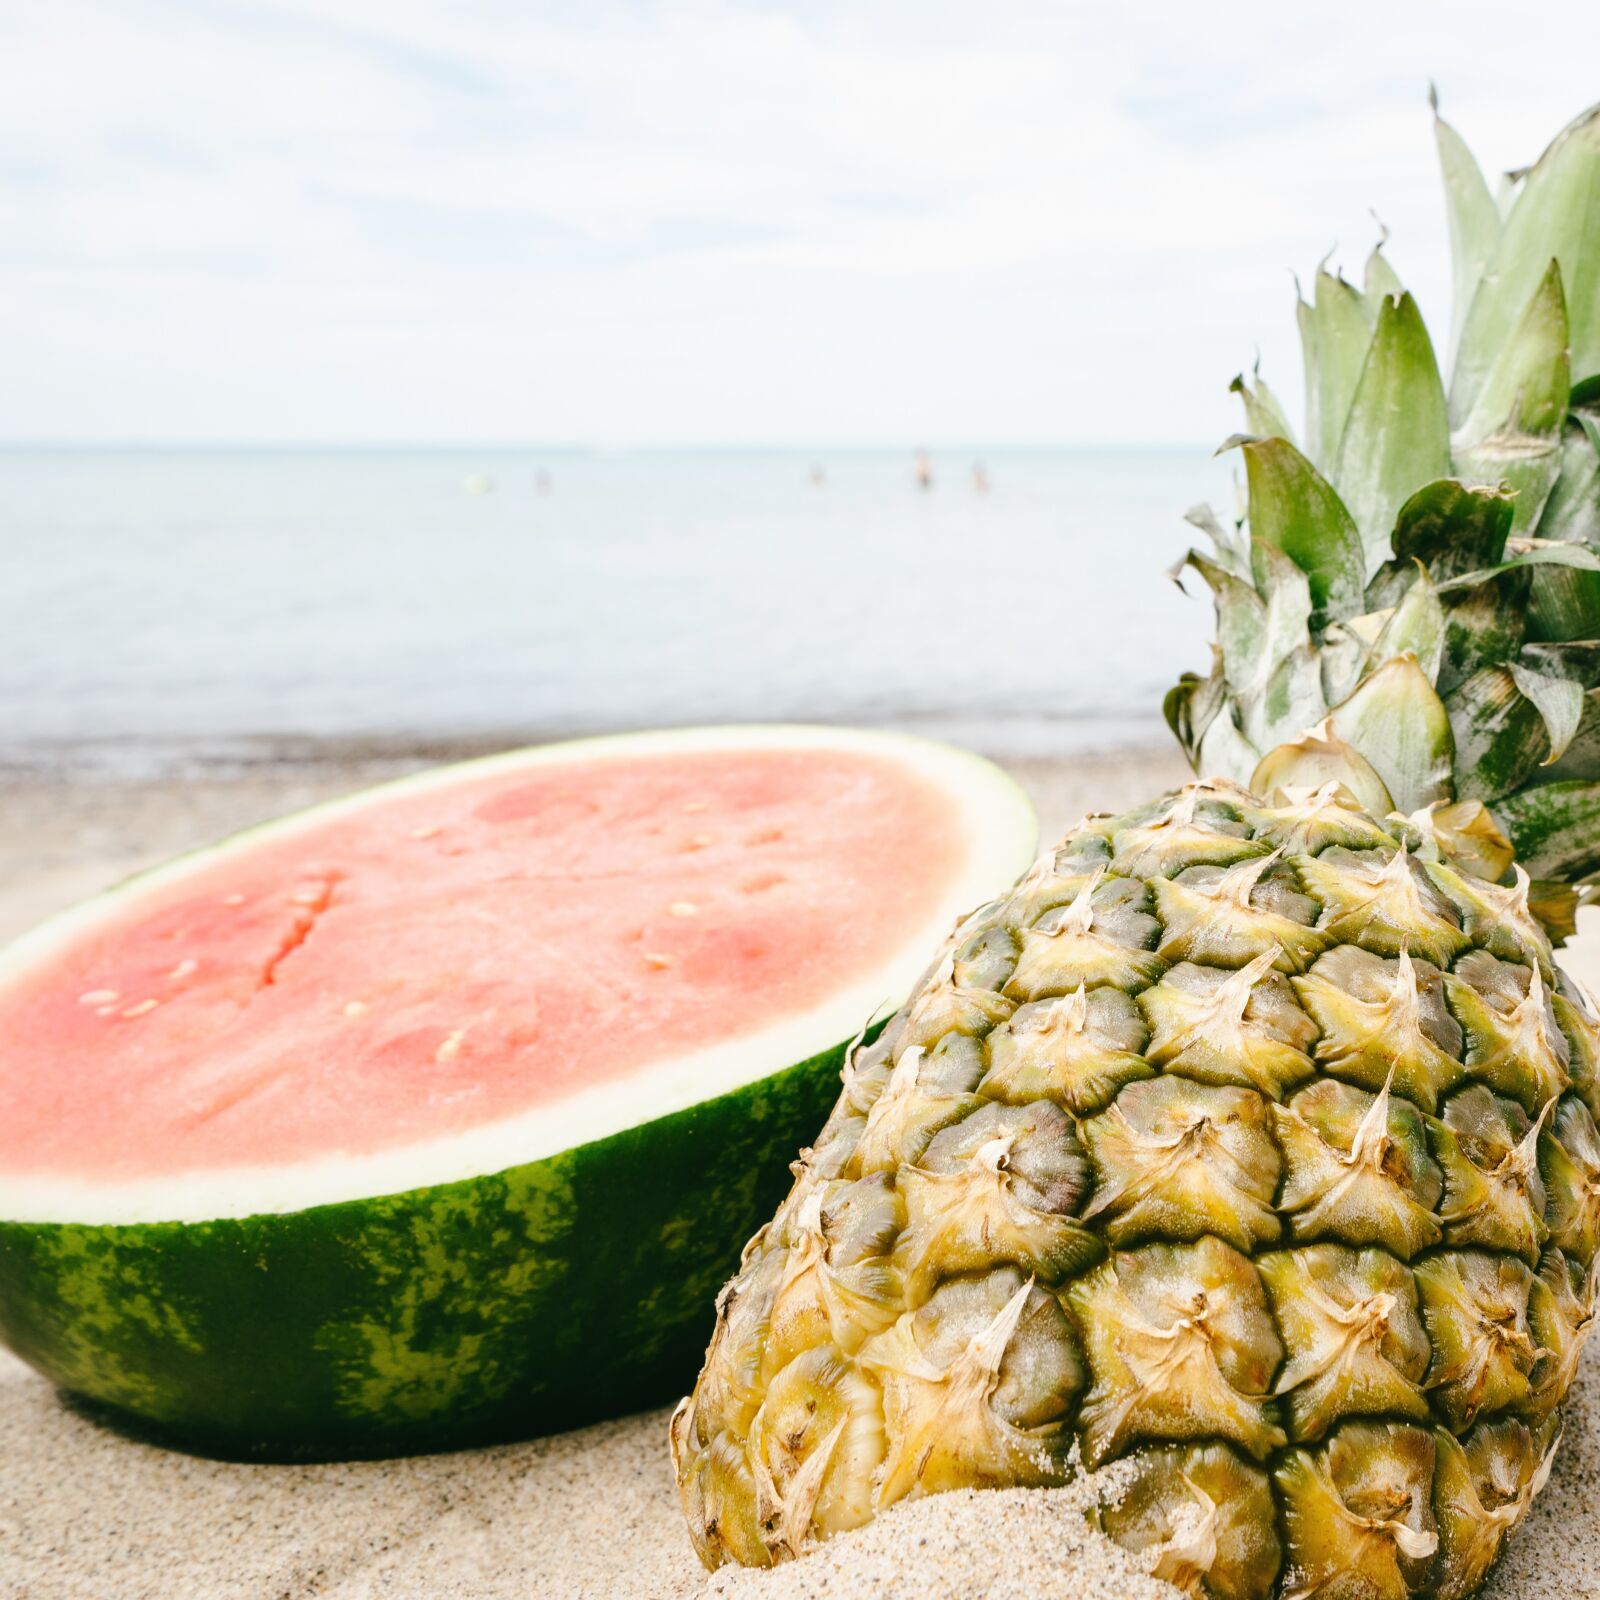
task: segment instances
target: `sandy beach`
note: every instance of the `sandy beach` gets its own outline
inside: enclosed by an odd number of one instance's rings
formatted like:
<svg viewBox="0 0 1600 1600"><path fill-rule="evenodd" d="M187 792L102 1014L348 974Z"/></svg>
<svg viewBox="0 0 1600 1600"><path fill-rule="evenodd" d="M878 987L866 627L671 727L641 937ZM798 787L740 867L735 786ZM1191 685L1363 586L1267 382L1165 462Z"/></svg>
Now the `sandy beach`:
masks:
<svg viewBox="0 0 1600 1600"><path fill-rule="evenodd" d="M520 1600L687 1600L708 1590L683 1531L666 1459L664 1410L554 1438L475 1452L385 1462L302 1467L248 1466L193 1459L128 1441L80 1415L10 1357L0 1354L0 1600L297 1600L303 1596L445 1600L516 1596ZM0 938L143 866L233 829L410 768L414 758L300 760L183 782L70 782L22 775L9 781L0 854ZM1069 1508L996 1503L995 1570L986 1571L972 1541L993 1520L981 1497L955 1495L939 1517L909 1509L877 1536L870 1530L776 1578L722 1574L709 1592L749 1600L869 1593L883 1600L972 1600L1027 1595L1128 1597L1169 1591L1118 1563ZM1565 1445L1550 1483L1488 1588L1492 1600L1600 1597L1600 1374L1592 1355L1569 1404ZM1036 801L1046 834L1057 833L1086 809L1123 805L1185 776L1176 752L1158 750L1011 764ZM1600 978L1600 934L1591 922L1568 959L1585 980ZM1062 1517L1080 1531L1061 1543Z"/></svg>

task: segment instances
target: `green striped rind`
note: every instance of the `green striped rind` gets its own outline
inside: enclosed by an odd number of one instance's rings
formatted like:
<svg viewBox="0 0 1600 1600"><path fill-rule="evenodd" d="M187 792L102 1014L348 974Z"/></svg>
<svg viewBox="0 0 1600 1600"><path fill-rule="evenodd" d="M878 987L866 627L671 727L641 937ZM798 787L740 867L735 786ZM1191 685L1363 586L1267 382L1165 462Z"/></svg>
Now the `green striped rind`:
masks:
<svg viewBox="0 0 1600 1600"><path fill-rule="evenodd" d="M787 1161L820 1123L837 1094L843 1045L713 1100L497 1175L303 1211L201 1222L110 1225L0 1223L0 1339L66 1390L107 1407L124 1423L207 1454L284 1460L381 1456L527 1436L665 1401L691 1382L711 1328L715 1291L737 1266L741 1245L772 1212L788 1183Z"/></svg>

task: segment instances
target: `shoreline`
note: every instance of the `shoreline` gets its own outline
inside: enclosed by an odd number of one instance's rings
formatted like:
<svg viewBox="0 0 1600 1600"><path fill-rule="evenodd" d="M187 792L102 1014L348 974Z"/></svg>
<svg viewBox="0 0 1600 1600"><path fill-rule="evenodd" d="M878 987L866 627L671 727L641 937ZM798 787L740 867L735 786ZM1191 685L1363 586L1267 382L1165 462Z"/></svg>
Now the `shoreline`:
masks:
<svg viewBox="0 0 1600 1600"><path fill-rule="evenodd" d="M36 785L69 781L141 784L190 778L215 779L266 773L409 770L421 764L447 764L525 747L662 728L756 720L714 716L641 725L619 721L577 721L546 724L504 723L466 731L363 731L304 734L268 730L230 738L207 733L131 735L123 738L67 738L0 746L0 784ZM1094 757L1125 751L1150 753L1173 744L1159 716L1101 715L976 716L953 711L929 711L899 716L834 714L784 715L775 722L858 727L873 731L909 734L960 745L1004 764Z"/></svg>

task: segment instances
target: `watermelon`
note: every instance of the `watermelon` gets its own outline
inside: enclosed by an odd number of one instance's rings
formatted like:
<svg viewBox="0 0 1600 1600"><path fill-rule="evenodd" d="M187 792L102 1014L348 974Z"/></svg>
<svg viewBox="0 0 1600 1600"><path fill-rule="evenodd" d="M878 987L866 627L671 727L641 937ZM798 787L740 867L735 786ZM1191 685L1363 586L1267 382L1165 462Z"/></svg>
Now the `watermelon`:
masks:
<svg viewBox="0 0 1600 1600"><path fill-rule="evenodd" d="M1012 881L1035 843L1031 809L1011 781L981 759L917 738L837 730L769 727L661 732L546 746L436 770L268 824L135 879L44 925L0 956L0 1338L39 1371L110 1418L189 1449L233 1457L320 1459L409 1453L553 1430L663 1400L693 1379L715 1291L787 1181L786 1164L833 1100L845 1043L904 996L957 915Z"/></svg>

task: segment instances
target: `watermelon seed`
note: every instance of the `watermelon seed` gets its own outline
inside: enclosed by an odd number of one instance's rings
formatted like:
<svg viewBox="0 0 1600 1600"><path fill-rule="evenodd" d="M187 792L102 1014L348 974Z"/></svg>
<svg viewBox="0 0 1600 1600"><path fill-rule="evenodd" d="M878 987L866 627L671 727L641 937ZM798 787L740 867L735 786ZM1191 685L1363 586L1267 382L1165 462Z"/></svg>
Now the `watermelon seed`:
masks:
<svg viewBox="0 0 1600 1600"><path fill-rule="evenodd" d="M354 1017L363 1014L368 1008L365 1002L358 1000L353 1000L346 1003L342 1009L345 1016Z"/></svg>
<svg viewBox="0 0 1600 1600"><path fill-rule="evenodd" d="M428 825L412 830L411 837L416 840L425 840L437 836L441 830L438 825Z"/></svg>
<svg viewBox="0 0 1600 1600"><path fill-rule="evenodd" d="M223 897L222 904L229 906L238 906L244 904L246 900L246 896L241 893L233 893Z"/></svg>
<svg viewBox="0 0 1600 1600"><path fill-rule="evenodd" d="M78 1003L82 1005L102 1006L120 999L119 992L111 989L95 989L80 995Z"/></svg>
<svg viewBox="0 0 1600 1600"><path fill-rule="evenodd" d="M750 878L740 885L741 892L748 895L760 893L778 886L786 881L785 877L778 873L764 873Z"/></svg>
<svg viewBox="0 0 1600 1600"><path fill-rule="evenodd" d="M654 968L662 969L670 967L674 964L674 959L671 955L660 953L646 952L644 958L648 965Z"/></svg>
<svg viewBox="0 0 1600 1600"><path fill-rule="evenodd" d="M699 908L695 902L685 900L671 902L667 908L670 915L677 917L691 917L698 914Z"/></svg>
<svg viewBox="0 0 1600 1600"><path fill-rule="evenodd" d="M436 1062L443 1062L452 1059L459 1053L461 1042L467 1029L463 1028L451 1033L437 1048L434 1058Z"/></svg>
<svg viewBox="0 0 1600 1600"><path fill-rule="evenodd" d="M169 974L169 978L174 981L180 980L190 975L197 970L198 962L192 958L181 961Z"/></svg>
<svg viewBox="0 0 1600 1600"><path fill-rule="evenodd" d="M160 1003L157 999L148 998L127 1008L121 1013L124 1018L136 1018L154 1010Z"/></svg>

